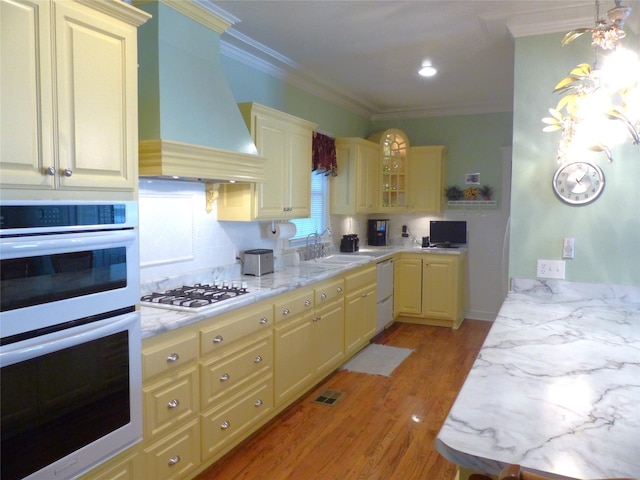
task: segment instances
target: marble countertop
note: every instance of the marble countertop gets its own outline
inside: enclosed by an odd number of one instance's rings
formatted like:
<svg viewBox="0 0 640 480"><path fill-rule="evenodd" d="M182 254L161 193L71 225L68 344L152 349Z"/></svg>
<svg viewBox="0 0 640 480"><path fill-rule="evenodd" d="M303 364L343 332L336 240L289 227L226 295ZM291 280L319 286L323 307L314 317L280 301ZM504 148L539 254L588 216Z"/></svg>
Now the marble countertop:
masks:
<svg viewBox="0 0 640 480"><path fill-rule="evenodd" d="M535 472L553 475L560 479L594 479L608 477L640 477L640 287L581 284L559 281L516 280L495 321L469 374L436 440L437 450L450 461L466 468L496 475L505 464L515 463Z"/></svg>
<svg viewBox="0 0 640 480"><path fill-rule="evenodd" d="M426 249L408 246L391 246L387 247L367 247L352 253L335 253L342 256L349 255L354 256L354 263L346 264L329 263L323 259L311 260L278 269L273 273L259 277L241 276L241 281L246 281L250 293L195 311L172 310L165 308L151 307L143 302L140 308L141 314L142 338L146 338L206 319L277 295L327 279L369 263L377 263L401 252L459 255L466 252L466 248L451 249L443 248L430 248ZM144 284L141 288L141 295L154 291L164 291L184 284L191 285L195 283L212 283L217 279L229 279L229 275L239 275L239 271L232 274L221 269L216 271L196 272L171 279L162 279ZM240 277L230 277L236 280Z"/></svg>

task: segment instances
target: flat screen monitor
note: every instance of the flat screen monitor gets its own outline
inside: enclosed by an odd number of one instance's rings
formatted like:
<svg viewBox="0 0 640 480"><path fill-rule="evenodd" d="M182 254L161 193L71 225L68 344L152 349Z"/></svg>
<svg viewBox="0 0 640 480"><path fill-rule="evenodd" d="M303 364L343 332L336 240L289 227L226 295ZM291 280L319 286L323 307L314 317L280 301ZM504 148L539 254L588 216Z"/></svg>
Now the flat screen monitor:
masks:
<svg viewBox="0 0 640 480"><path fill-rule="evenodd" d="M467 221L430 221L430 243L439 246L462 245L467 243Z"/></svg>

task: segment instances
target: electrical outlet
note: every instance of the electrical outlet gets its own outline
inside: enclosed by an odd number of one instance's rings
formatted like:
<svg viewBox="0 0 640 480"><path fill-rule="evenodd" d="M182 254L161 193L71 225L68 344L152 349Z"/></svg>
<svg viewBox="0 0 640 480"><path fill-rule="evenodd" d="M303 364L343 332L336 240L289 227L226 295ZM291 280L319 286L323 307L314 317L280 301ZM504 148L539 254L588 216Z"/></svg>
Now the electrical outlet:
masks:
<svg viewBox="0 0 640 480"><path fill-rule="evenodd" d="M537 278L544 278L565 279L565 261L559 260L545 260L537 259Z"/></svg>
<svg viewBox="0 0 640 480"><path fill-rule="evenodd" d="M574 238L570 238L566 237L568 238L564 238L563 245L563 252L562 257L566 259L573 259L574 257Z"/></svg>

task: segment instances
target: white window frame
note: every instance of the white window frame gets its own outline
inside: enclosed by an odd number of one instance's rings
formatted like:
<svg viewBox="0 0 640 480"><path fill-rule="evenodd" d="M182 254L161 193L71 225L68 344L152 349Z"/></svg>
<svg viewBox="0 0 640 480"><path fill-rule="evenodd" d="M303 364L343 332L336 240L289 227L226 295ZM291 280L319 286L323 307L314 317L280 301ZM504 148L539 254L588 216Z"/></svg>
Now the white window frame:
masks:
<svg viewBox="0 0 640 480"><path fill-rule="evenodd" d="M289 241L290 247L297 247L306 245L307 236L314 233L320 234L326 229L329 224L329 192L328 177L323 173L311 172L311 213L309 218L293 219L291 221L296 224L297 230L296 236L292 237Z"/></svg>

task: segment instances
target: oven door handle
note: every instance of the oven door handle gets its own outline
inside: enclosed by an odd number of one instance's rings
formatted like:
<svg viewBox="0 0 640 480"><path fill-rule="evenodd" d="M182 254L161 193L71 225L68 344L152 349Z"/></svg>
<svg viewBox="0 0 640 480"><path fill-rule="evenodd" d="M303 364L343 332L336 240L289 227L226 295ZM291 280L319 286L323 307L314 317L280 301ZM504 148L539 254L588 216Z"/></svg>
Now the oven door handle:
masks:
<svg viewBox="0 0 640 480"><path fill-rule="evenodd" d="M134 230L120 231L112 231L86 233L65 234L49 236L15 237L2 239L0 246L0 253L3 258L15 258L36 255L40 253L52 254L95 249L96 247L107 248L117 247L137 241L137 232Z"/></svg>
<svg viewBox="0 0 640 480"><path fill-rule="evenodd" d="M70 347L81 344L122 331L130 329L129 342L141 342L140 333L140 313L136 311L115 318L111 318L42 336L3 346L0 349L0 367L3 367L28 360Z"/></svg>

